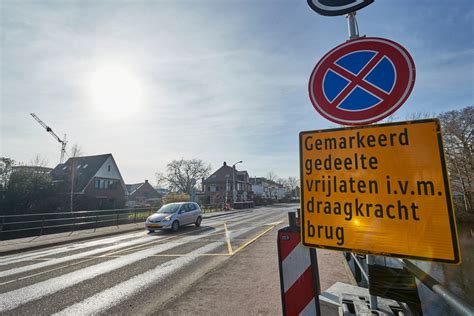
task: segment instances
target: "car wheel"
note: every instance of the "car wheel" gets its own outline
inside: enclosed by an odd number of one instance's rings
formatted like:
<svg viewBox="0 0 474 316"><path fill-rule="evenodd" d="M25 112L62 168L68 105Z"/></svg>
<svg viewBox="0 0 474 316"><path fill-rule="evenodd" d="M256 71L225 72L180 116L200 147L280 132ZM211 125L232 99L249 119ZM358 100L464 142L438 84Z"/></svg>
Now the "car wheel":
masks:
<svg viewBox="0 0 474 316"><path fill-rule="evenodd" d="M178 231L179 227L179 223L178 221L174 221L172 224L172 231L174 232Z"/></svg>
<svg viewBox="0 0 474 316"><path fill-rule="evenodd" d="M198 227L201 225L202 219L200 216L196 219L195 225Z"/></svg>
<svg viewBox="0 0 474 316"><path fill-rule="evenodd" d="M153 233L155 231L153 230L148 229L149 233Z"/></svg>

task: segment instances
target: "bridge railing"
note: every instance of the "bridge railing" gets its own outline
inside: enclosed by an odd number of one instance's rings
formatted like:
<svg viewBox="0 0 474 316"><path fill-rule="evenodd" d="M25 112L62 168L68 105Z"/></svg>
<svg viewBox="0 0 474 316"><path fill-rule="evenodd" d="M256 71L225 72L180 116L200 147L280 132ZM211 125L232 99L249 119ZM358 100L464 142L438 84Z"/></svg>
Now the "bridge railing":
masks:
<svg viewBox="0 0 474 316"><path fill-rule="evenodd" d="M133 223L144 222L148 216L157 209L148 207L145 208L98 210L67 212L37 213L12 215L0 215L0 240L10 239L34 236L39 236L45 234L64 232L72 232L76 230L87 229L96 229L100 227L112 226L116 226Z"/></svg>
<svg viewBox="0 0 474 316"><path fill-rule="evenodd" d="M434 293L444 300L444 302L454 310L461 315L474 315L474 308L469 304L460 298L455 295L433 277L421 269L409 260L405 259L396 259L401 265L405 269L423 284L426 286ZM365 268L363 264L359 260L358 255L351 253L352 258L359 268L360 268L361 274L367 282L369 282L369 278Z"/></svg>

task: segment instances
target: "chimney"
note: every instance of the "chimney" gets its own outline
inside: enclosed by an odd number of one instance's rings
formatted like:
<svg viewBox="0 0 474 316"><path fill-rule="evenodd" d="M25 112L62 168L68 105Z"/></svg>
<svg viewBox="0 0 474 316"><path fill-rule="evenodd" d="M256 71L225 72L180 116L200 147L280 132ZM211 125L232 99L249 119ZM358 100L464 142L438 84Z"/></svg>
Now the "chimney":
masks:
<svg viewBox="0 0 474 316"><path fill-rule="evenodd" d="M224 160L223 165L223 166L227 166L226 162Z"/></svg>
<svg viewBox="0 0 474 316"><path fill-rule="evenodd" d="M148 180L145 180L145 183L148 183Z"/></svg>

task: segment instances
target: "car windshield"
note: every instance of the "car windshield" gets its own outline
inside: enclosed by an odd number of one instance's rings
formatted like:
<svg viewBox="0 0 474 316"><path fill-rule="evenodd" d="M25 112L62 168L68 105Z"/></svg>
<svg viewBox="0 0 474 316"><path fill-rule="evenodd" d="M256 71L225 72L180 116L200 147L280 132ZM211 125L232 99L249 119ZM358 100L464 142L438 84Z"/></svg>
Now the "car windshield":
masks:
<svg viewBox="0 0 474 316"><path fill-rule="evenodd" d="M181 204L169 204L161 207L157 212L157 213L161 213L170 214L174 213L179 209L180 205Z"/></svg>

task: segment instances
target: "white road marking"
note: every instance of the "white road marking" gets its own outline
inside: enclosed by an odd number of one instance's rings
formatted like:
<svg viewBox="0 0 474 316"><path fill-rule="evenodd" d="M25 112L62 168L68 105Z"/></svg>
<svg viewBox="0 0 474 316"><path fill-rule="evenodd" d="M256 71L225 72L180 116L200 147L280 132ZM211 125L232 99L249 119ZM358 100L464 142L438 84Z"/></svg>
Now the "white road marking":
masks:
<svg viewBox="0 0 474 316"><path fill-rule="evenodd" d="M211 233L189 237L156 246L105 262L94 265L50 279L8 292L0 294L0 312L13 309L21 305L72 286L79 283L93 278L100 275L105 274L157 254L181 245L184 243L202 238Z"/></svg>
<svg viewBox="0 0 474 316"><path fill-rule="evenodd" d="M0 259L0 266L5 265L27 261L31 259L35 259L53 254L58 254L91 247L118 242L126 239L130 239L145 235L145 232L123 235L110 238L103 239L86 242L84 243L70 244L66 246L45 250L33 252L29 252L24 254L19 254L7 256Z"/></svg>
<svg viewBox="0 0 474 316"><path fill-rule="evenodd" d="M139 291L144 289L154 283L162 280L169 276L198 258L200 254L211 252L223 244L223 242L214 242L189 253L189 255L180 257L166 262L160 265L155 268L116 285L93 296L83 301L73 305L53 315L89 315L101 312L119 303L125 299L135 294Z"/></svg>
<svg viewBox="0 0 474 316"><path fill-rule="evenodd" d="M93 296L67 308L54 315L88 315L100 313L118 304L124 300L134 295L138 292L153 284L161 281L198 258L200 254L208 253L213 251L224 244L224 240L220 242L214 242L200 248L191 252L186 256L168 261L154 268L105 290ZM233 235L237 237L250 230L249 228L245 228L238 231L234 231Z"/></svg>
<svg viewBox="0 0 474 316"><path fill-rule="evenodd" d="M8 292L0 294L0 312L11 310L29 302L33 301L75 285L84 281L92 279L100 275L108 273L165 251L182 245L187 242L199 239L223 230L223 226L201 235L191 236L171 241L168 243L155 246L142 250L105 262L97 264L56 277ZM271 217L282 216L282 212L271 213L247 216L243 217L238 224L254 221L258 218L264 217L270 220ZM235 237L256 227L248 227L240 230L242 233L232 232L230 236ZM224 241L220 241L214 244L224 245ZM190 256L182 256L185 258Z"/></svg>
<svg viewBox="0 0 474 316"><path fill-rule="evenodd" d="M67 256L59 258L51 259L47 261L37 263L3 271L0 271L0 278L10 276L21 273L27 272L38 269L67 262L91 256L93 256L110 251L132 246L146 242L152 240L160 240L164 236L160 236L153 238L148 236L135 240L129 241L106 247L103 247L96 249Z"/></svg>

